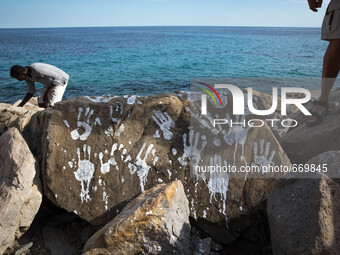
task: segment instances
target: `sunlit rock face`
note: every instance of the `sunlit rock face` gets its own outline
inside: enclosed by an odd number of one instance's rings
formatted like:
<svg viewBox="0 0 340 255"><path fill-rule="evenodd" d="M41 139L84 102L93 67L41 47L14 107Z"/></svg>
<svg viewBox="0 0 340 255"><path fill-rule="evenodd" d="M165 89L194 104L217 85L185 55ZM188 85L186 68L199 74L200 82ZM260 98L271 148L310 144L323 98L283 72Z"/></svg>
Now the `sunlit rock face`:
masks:
<svg viewBox="0 0 340 255"><path fill-rule="evenodd" d="M290 165L289 160L266 122L261 128L239 125L232 128L226 125L213 126L213 114L202 116L200 112L199 97L188 98L188 94L184 92L177 93L155 95L147 97L130 96L114 97L78 97L58 103L53 109L48 109L32 120L32 130L40 129L42 162L42 172L46 196L57 205L71 212L75 212L82 218L94 224L106 222L118 213L128 200L157 184L181 180L190 206L190 212L193 217L203 217L215 222L232 219L256 210L267 197L276 179L252 178L251 174L244 173L236 175L192 172L195 167L205 165L233 165L237 169L243 166L278 165ZM252 115L232 116L232 100L226 95L221 95L223 103L218 110L222 118L237 121L249 120ZM256 100L257 107L261 108L264 104L259 95Z"/></svg>

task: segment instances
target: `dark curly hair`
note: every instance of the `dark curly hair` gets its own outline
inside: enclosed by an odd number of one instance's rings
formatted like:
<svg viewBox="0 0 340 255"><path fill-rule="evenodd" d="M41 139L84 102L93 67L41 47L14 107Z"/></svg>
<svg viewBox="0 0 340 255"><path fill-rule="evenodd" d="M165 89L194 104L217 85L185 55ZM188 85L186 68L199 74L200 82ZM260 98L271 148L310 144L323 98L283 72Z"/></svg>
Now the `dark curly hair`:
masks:
<svg viewBox="0 0 340 255"><path fill-rule="evenodd" d="M25 68L19 65L15 65L11 67L10 72L10 76L13 77L17 77L19 75L24 74L25 70Z"/></svg>

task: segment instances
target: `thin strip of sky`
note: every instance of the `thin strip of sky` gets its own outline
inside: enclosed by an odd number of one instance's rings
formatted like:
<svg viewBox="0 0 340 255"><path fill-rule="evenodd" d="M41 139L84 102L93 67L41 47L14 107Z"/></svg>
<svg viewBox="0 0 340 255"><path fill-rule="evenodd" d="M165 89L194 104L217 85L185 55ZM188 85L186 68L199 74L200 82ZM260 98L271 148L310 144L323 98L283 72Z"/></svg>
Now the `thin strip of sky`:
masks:
<svg viewBox="0 0 340 255"><path fill-rule="evenodd" d="M54 27L78 27L101 26L258 26L291 27L320 27L326 7L329 1L324 1L324 7L317 13L311 12L308 7L307 0L192 0L47 0L15 0L0 0L0 28Z"/></svg>

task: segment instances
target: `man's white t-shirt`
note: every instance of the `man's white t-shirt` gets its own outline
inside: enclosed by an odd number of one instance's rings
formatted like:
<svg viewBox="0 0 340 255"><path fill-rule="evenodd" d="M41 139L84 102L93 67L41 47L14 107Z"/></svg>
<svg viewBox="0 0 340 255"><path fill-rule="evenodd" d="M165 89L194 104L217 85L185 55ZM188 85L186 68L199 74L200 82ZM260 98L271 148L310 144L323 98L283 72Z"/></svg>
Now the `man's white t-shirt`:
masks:
<svg viewBox="0 0 340 255"><path fill-rule="evenodd" d="M45 90L52 84L56 85L57 86L65 86L67 83L69 79L69 75L67 74L62 70L54 66L48 64L42 63L34 63L28 66L29 70L29 74L25 80L28 86L28 93L33 94L35 94L36 91L35 86L35 81L44 85L44 90Z"/></svg>

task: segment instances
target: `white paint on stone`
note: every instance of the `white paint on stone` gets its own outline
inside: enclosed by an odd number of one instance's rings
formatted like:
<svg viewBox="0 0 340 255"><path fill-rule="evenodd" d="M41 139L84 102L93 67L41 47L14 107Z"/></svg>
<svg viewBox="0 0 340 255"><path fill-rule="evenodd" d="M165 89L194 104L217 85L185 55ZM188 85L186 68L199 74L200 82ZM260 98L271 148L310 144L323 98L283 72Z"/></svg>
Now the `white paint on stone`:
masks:
<svg viewBox="0 0 340 255"><path fill-rule="evenodd" d="M100 118L99 120L98 116L92 124L91 123L90 119L94 112L93 109L87 108L86 109L83 118L82 115L84 109L81 107L78 108L77 128L72 131L71 130L71 135L72 139L76 140L81 139L79 140L83 141L87 140L92 131L93 126L96 125L101 125Z"/></svg>
<svg viewBox="0 0 340 255"><path fill-rule="evenodd" d="M78 168L76 172L74 172L75 177L80 183L81 181L81 190L80 197L83 204L84 200L86 202L90 201L91 199L89 192L90 183L95 171L95 169L94 164L90 161L91 153L91 148L89 145L86 150L86 145L84 145L83 148L83 153L84 155L82 160L81 157L80 148L77 148L78 162Z"/></svg>
<svg viewBox="0 0 340 255"><path fill-rule="evenodd" d="M163 135L165 139L169 140L173 137L173 133L169 130L175 126L173 121L170 115L166 112L163 113L159 110L153 110L154 115L152 117L153 119L157 124L163 132Z"/></svg>
<svg viewBox="0 0 340 255"><path fill-rule="evenodd" d="M127 104L132 105L135 103L136 99L136 95L134 95L130 96L127 100Z"/></svg>

